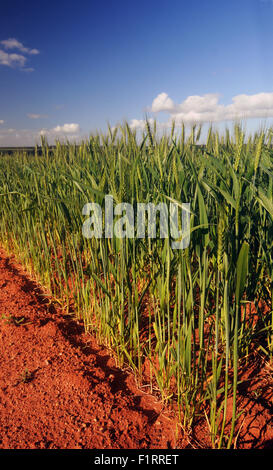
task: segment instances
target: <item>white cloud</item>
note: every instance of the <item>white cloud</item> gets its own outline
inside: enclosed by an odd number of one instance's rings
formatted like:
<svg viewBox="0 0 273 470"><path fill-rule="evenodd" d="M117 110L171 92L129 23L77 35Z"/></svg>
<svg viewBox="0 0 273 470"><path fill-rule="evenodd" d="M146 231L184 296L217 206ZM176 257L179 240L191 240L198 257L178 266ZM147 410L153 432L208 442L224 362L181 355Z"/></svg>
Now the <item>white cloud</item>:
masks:
<svg viewBox="0 0 273 470"><path fill-rule="evenodd" d="M35 49L31 49L26 47L16 39L14 38L10 38L6 40L3 40L0 42L4 47L7 50L13 49L17 49L22 52L28 54L32 55L36 55L39 54L39 50Z"/></svg>
<svg viewBox="0 0 273 470"><path fill-rule="evenodd" d="M154 99L150 109L153 113L168 112L169 119L165 126L169 126L174 119L178 124L182 122L191 124L192 123L216 122L241 119L256 118L266 118L273 117L273 93L260 93L252 95L243 94L234 96L231 103L227 105L223 105L219 103L219 94L206 94L202 96L197 95L189 96L181 104L175 104L171 98L165 93L161 93ZM133 119L130 125L134 129L138 128L143 129L146 121ZM161 127L165 124L161 123Z"/></svg>
<svg viewBox="0 0 273 470"><path fill-rule="evenodd" d="M79 124L73 123L67 123L63 125L59 125L55 127L50 129L44 128L40 130L39 134L45 136L46 136L50 139L65 139L65 138L70 140L71 139L75 140L76 139L80 136L80 128Z"/></svg>
<svg viewBox="0 0 273 470"><path fill-rule="evenodd" d="M1 146L32 146L36 144L40 145L41 136L46 136L49 144L53 144L58 139L63 140L77 141L82 138L80 132L80 128L79 124L73 124L65 124L62 126L56 126L55 128L47 129L13 129L0 129L0 134Z"/></svg>
<svg viewBox="0 0 273 470"><path fill-rule="evenodd" d="M12 53L11 54L4 51L0 49L0 65L5 65L11 67L15 66L24 67L25 64L27 59L26 58L26 57L20 54Z"/></svg>
<svg viewBox="0 0 273 470"><path fill-rule="evenodd" d="M1 119L0 121L0 125L3 124L4 124L4 120Z"/></svg>
<svg viewBox="0 0 273 470"><path fill-rule="evenodd" d="M80 131L80 127L79 124L73 123L69 123L71 124L65 124L62 126L59 125L52 129L52 132L58 133L71 134L77 133Z"/></svg>
<svg viewBox="0 0 273 470"><path fill-rule="evenodd" d="M161 93L153 100L151 111L152 109L152 112L165 111L170 111L174 109L174 104L173 102L168 96L165 92Z"/></svg>
<svg viewBox="0 0 273 470"><path fill-rule="evenodd" d="M47 115L39 114L32 113L28 113L27 116L30 119L44 119L48 117Z"/></svg>
<svg viewBox="0 0 273 470"><path fill-rule="evenodd" d="M24 46L24 45L14 38L8 38L10 39L0 41L0 45L2 45L3 49L0 49L0 65L5 65L9 67L13 67L13 68L17 67L24 71L28 72L32 72L34 69L30 67L26 68L25 66L27 59L26 55L36 55L40 52L36 49L31 49ZM8 52L11 50L16 50L20 52L20 54L16 52Z"/></svg>
<svg viewBox="0 0 273 470"><path fill-rule="evenodd" d="M7 129L0 129L0 134L1 146L31 146L36 144L34 143L39 143L40 137L37 133L37 131L34 131L25 129L19 130L11 128Z"/></svg>
<svg viewBox="0 0 273 470"><path fill-rule="evenodd" d="M132 119L130 123L130 128L134 130L135 129L137 129L144 130L146 126L146 120L142 120ZM150 125L153 125L154 121L154 119L150 118L148 121Z"/></svg>

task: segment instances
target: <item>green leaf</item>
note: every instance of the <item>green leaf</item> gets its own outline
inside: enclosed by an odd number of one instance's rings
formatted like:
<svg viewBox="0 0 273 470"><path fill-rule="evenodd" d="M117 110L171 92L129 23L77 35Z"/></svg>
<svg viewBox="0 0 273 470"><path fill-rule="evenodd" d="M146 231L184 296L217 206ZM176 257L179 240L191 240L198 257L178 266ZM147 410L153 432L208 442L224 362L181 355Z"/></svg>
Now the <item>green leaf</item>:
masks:
<svg viewBox="0 0 273 470"><path fill-rule="evenodd" d="M238 305L242 297L245 287L248 271L248 262L249 248L249 244L246 242L244 242L241 248L238 258L237 262L236 277L236 293L235 291L236 299L236 304Z"/></svg>

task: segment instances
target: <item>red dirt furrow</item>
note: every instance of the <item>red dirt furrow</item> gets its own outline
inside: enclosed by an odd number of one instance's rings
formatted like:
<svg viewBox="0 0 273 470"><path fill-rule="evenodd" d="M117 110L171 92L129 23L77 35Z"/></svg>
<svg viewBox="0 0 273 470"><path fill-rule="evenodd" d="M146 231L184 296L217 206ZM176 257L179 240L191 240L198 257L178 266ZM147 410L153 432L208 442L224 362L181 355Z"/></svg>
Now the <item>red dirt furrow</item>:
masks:
<svg viewBox="0 0 273 470"><path fill-rule="evenodd" d="M137 388L133 375L116 368L114 359L106 348L99 346L91 336L84 333L81 323L57 309L48 299L37 284L29 278L24 270L10 257L0 249L0 448L10 449L39 448L94 448L98 449L145 448L171 448L186 446L182 439L181 428L177 426L172 416L162 409L162 405L154 397L143 392Z"/></svg>

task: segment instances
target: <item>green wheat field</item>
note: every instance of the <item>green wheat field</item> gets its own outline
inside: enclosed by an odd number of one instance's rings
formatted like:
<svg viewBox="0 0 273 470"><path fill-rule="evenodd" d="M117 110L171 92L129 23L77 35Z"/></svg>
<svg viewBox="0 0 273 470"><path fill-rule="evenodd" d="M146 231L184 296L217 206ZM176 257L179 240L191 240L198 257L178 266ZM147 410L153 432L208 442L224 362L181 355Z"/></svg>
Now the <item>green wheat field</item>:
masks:
<svg viewBox="0 0 273 470"><path fill-rule="evenodd" d="M182 425L190 429L197 417L204 416L208 424L213 448L231 448L234 442L238 417L236 398L241 373L257 353L270 360L273 352L273 222L273 131L267 128L248 137L240 124L235 124L233 130L220 134L210 127L204 144L200 145L201 127L193 126L187 138L184 126L172 128L170 132L159 136L156 127L147 121L145 130L139 137L126 123L104 135L94 135L80 145L57 142L55 147L49 147L44 137L33 155L25 151L0 155L0 244L20 260L63 308L83 321L86 329L114 351L118 366L132 368L139 384L144 383L167 404L173 406ZM171 238L95 238L87 239L82 236L82 226L86 218L81 211L87 202L97 202L104 208L104 197L110 193L116 204L123 203L191 203L189 247L183 250L172 250ZM231 420L227 416L229 400L232 404Z"/></svg>

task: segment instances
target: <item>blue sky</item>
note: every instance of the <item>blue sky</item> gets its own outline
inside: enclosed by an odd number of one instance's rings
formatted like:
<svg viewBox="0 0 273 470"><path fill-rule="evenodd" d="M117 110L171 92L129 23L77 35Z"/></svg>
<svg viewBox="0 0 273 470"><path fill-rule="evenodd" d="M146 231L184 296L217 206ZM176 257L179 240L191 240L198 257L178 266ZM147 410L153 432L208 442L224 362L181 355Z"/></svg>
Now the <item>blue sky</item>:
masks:
<svg viewBox="0 0 273 470"><path fill-rule="evenodd" d="M273 0L197 0L193 2L181 0L111 1L29 1L23 2L14 0L10 5L6 2L1 5L0 54L0 145L31 145L38 141L41 131L51 140L64 137L79 138L97 130L105 130L108 122L112 125L127 119L134 128L142 127L145 114L167 124L173 119L188 123L214 121L222 125L229 119L249 117L253 128L263 119L273 117Z"/></svg>

